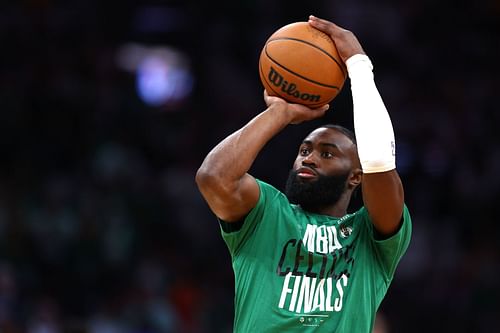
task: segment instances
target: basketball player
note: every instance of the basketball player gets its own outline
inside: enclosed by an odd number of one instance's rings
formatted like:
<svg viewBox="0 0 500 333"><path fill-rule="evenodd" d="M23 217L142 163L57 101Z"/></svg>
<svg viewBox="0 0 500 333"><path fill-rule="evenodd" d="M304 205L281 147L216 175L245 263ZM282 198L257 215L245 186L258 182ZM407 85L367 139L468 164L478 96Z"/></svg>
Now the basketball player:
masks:
<svg viewBox="0 0 500 333"><path fill-rule="evenodd" d="M221 232L231 254L236 287L234 333L293 332L371 333L376 312L393 278L397 264L408 247L411 233L411 220L404 202L403 187L395 167L395 144L392 123L374 82L371 63L353 33L325 20L310 16L309 24L331 36L348 70L353 100L355 137L349 130L339 126L328 125L318 128L306 136L300 146L286 185L286 194L247 173L259 152L268 141L289 124L297 124L324 116L328 106L312 109L263 94L268 108L221 142L208 154L197 173L196 180L201 193L220 222ZM347 208L353 192L361 183L364 206L356 212L349 214Z"/></svg>

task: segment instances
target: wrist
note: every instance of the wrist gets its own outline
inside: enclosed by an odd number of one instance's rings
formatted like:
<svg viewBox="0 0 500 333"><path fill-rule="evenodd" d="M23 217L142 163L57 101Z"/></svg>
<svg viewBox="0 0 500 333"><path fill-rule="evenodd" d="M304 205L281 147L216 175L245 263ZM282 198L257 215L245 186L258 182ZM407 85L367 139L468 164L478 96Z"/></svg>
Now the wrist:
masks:
<svg viewBox="0 0 500 333"><path fill-rule="evenodd" d="M358 73L363 73L367 72L372 73L373 69L373 66L371 61L367 55L365 54L355 54L347 59L345 63L348 71L349 76L351 79Z"/></svg>
<svg viewBox="0 0 500 333"><path fill-rule="evenodd" d="M288 106L288 104L284 102L285 103L274 103L268 106L267 112L271 114L272 114L272 119L279 123L283 125L283 127L289 124L293 121L293 114L289 111Z"/></svg>

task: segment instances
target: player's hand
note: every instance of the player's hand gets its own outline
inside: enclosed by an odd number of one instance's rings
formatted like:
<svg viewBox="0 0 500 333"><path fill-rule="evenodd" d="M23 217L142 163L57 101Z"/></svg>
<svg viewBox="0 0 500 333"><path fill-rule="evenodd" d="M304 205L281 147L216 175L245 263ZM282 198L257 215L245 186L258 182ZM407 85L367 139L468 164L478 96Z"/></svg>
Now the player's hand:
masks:
<svg viewBox="0 0 500 333"><path fill-rule="evenodd" d="M312 14L309 18L309 24L315 28L329 35L334 42L339 53L339 54L344 62L344 64L347 59L356 54L365 54L365 53L360 43L355 35L351 31L344 29L333 23L329 21L315 17Z"/></svg>
<svg viewBox="0 0 500 333"><path fill-rule="evenodd" d="M304 105L300 104L295 104L289 103L283 99L279 97L273 96L268 95L267 91L264 89L264 100L266 104L269 108L272 107L280 108L289 115L289 124L297 124L322 117L329 108L328 103L318 108L312 109Z"/></svg>

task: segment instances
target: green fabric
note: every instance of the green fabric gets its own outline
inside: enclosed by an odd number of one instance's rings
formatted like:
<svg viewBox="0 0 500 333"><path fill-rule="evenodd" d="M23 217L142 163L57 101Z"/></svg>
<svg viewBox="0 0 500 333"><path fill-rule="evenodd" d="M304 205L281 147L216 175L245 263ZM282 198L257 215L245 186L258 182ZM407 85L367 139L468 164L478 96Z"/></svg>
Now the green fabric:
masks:
<svg viewBox="0 0 500 333"><path fill-rule="evenodd" d="M305 212L295 205L290 204L285 195L270 185L258 180L260 195L257 205L248 215L238 230L229 232L221 228L222 235L230 251L235 278L235 310L234 333L292 332L371 333L376 311L386 293L400 259L408 247L411 235L411 220L405 205L402 226L394 236L384 240L376 240L371 222L365 208L341 218L337 218Z"/></svg>

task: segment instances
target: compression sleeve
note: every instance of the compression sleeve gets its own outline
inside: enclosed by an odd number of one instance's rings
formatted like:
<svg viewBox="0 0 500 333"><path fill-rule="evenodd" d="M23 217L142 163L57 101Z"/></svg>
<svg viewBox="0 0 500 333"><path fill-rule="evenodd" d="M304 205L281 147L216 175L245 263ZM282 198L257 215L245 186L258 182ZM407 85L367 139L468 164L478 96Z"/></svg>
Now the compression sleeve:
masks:
<svg viewBox="0 0 500 333"><path fill-rule="evenodd" d="M354 122L354 126L360 161L364 173L374 173L387 171L395 169L395 144L394 133L390 117L375 84L372 64L370 60L366 55L361 54L357 54L347 59L346 63L351 83L351 89L353 101Z"/></svg>

